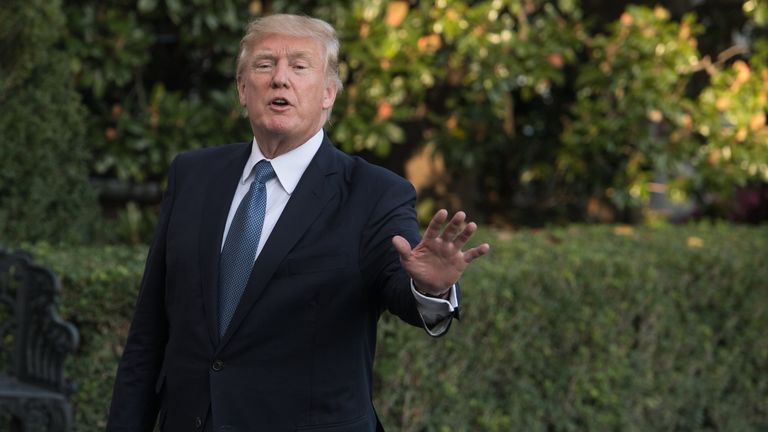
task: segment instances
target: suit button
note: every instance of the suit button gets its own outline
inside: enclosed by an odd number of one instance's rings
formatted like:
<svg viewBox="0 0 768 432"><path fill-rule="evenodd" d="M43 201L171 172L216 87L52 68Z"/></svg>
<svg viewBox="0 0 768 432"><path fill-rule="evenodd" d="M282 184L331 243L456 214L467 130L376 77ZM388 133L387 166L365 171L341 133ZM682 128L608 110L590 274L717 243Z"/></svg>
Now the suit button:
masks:
<svg viewBox="0 0 768 432"><path fill-rule="evenodd" d="M223 361L219 360L215 360L212 364L212 369L217 372L222 370L223 368Z"/></svg>
<svg viewBox="0 0 768 432"><path fill-rule="evenodd" d="M196 430L197 429L199 429L202 427L203 423L201 417L197 416L194 421Z"/></svg>

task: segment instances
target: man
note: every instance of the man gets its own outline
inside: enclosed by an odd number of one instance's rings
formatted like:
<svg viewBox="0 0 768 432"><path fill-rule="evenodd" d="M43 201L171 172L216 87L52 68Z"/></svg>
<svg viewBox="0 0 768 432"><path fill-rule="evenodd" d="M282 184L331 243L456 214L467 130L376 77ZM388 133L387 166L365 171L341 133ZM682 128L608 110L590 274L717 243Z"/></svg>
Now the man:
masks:
<svg viewBox="0 0 768 432"><path fill-rule="evenodd" d="M464 213L456 213L441 231L449 216L445 210L437 212L420 242L414 208L415 192L409 183L393 174L336 150L322 130L341 85L337 72L339 44L332 26L317 19L288 15L274 15L252 21L242 41L237 66L237 89L255 135L252 142L200 150L178 156L172 164L157 230L150 250L129 336L119 367L107 430L112 431L152 431L156 421L164 431L372 431L381 428L371 402L372 369L378 316L386 309L435 336L445 333L458 306L456 282L469 262L490 250L487 244L461 252L477 225L464 223Z"/></svg>

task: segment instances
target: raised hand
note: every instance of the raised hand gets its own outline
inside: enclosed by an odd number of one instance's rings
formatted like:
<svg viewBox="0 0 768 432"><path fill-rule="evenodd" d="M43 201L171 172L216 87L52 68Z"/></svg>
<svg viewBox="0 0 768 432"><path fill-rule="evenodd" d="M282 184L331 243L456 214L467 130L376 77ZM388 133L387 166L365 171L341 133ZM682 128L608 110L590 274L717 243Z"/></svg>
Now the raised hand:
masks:
<svg viewBox="0 0 768 432"><path fill-rule="evenodd" d="M400 236L394 236L392 240L394 246L400 256L401 263L406 271L411 277L417 290L428 295L443 297L447 294L451 286L456 283L467 266L475 259L485 254L490 250L490 246L486 243L462 252L462 249L478 228L474 221L465 225L466 213L458 211L443 230L443 226L448 218L448 212L442 208L433 217L428 226L420 243L413 250L406 239Z"/></svg>

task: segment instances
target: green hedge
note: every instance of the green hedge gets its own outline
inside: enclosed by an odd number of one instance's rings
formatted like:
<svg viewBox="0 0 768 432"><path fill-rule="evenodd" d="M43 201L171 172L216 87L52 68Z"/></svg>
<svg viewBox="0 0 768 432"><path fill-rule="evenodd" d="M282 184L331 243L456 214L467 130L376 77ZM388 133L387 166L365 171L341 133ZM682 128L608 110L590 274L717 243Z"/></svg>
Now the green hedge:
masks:
<svg viewBox="0 0 768 432"><path fill-rule="evenodd" d="M700 225L681 227L641 228L584 226L509 234L480 234L492 242L492 254L476 263L463 280L463 320L454 324L448 336L435 339L386 315L381 324L375 383L377 410L390 430L430 431L713 430L766 430L768 426L768 274L768 226L757 227ZM102 430L109 403L113 376L141 275L146 248L56 248L38 244L31 249L64 278L60 312L79 326L83 345L69 366L69 374L80 384L75 400L78 431Z"/></svg>
<svg viewBox="0 0 768 432"><path fill-rule="evenodd" d="M68 362L67 377L75 382L78 392L71 398L75 406L76 432L104 431L116 368L127 334L147 251L147 246L98 247L94 246L53 246L46 244L38 244L29 248L38 261L48 264L63 279L58 310L61 316L73 322L79 328L81 340L79 350Z"/></svg>

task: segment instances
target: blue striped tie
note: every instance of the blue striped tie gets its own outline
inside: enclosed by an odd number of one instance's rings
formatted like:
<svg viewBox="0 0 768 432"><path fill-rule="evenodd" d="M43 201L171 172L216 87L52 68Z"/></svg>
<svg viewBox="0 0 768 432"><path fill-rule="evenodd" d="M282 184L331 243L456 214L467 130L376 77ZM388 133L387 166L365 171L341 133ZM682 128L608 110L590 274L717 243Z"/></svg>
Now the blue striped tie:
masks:
<svg viewBox="0 0 768 432"><path fill-rule="evenodd" d="M266 190L265 183L276 175L269 161L263 160L254 166L255 178L239 206L231 223L219 260L219 334L223 336L233 316L246 285L253 266L260 238L266 211Z"/></svg>

